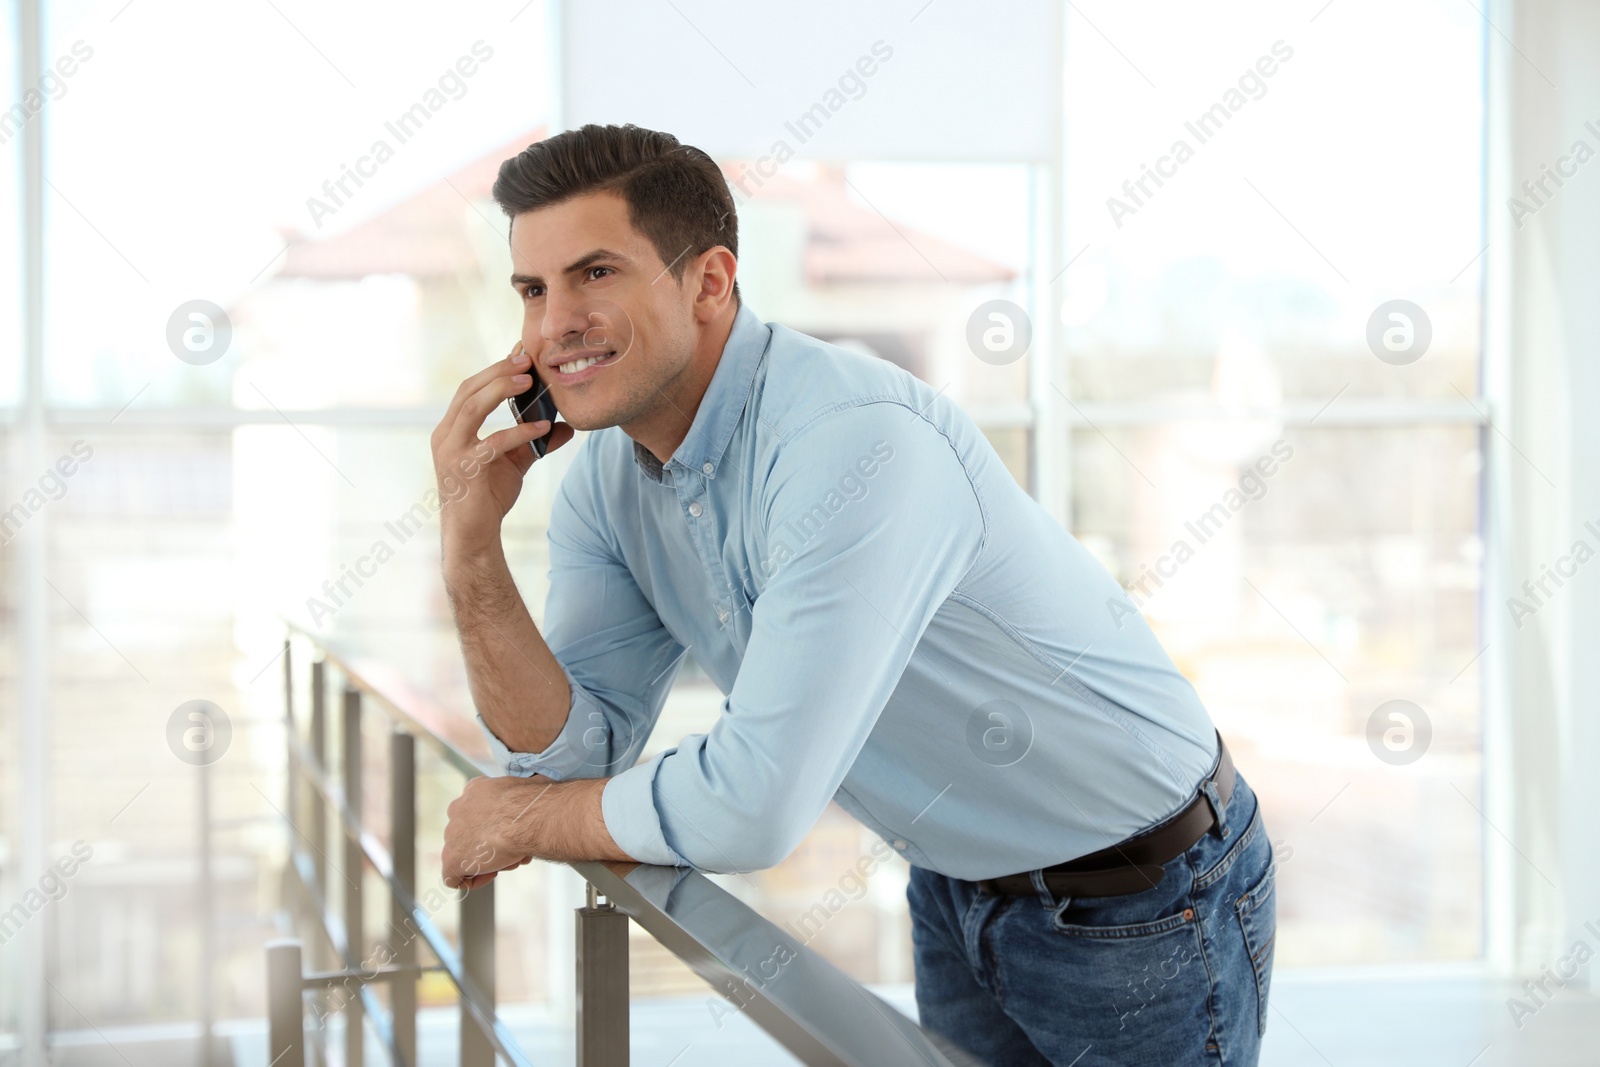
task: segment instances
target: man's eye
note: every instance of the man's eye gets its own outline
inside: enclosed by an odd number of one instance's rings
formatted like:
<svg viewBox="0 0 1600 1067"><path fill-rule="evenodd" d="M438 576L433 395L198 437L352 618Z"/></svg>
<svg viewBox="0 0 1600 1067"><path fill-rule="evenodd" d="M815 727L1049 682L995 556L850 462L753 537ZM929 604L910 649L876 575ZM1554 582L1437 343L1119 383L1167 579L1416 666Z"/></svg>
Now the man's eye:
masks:
<svg viewBox="0 0 1600 1067"><path fill-rule="evenodd" d="M612 268L601 266L597 266L589 268L589 273L591 277L593 281L594 272L599 271L610 272L614 272Z"/></svg>
<svg viewBox="0 0 1600 1067"><path fill-rule="evenodd" d="M539 295L533 291L539 288L539 286L530 284L530 285L523 287L522 294L525 299L530 299L536 295Z"/></svg>

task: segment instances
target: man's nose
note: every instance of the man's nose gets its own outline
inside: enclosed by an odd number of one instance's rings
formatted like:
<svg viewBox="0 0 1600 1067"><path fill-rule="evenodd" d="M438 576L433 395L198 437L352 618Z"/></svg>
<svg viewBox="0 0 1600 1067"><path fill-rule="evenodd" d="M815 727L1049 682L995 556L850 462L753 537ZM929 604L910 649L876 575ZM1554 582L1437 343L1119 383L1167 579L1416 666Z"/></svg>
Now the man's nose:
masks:
<svg viewBox="0 0 1600 1067"><path fill-rule="evenodd" d="M562 347L575 347L580 345L588 323L581 297L576 294L569 296L550 294L546 299L543 317L540 328L541 336L546 340Z"/></svg>

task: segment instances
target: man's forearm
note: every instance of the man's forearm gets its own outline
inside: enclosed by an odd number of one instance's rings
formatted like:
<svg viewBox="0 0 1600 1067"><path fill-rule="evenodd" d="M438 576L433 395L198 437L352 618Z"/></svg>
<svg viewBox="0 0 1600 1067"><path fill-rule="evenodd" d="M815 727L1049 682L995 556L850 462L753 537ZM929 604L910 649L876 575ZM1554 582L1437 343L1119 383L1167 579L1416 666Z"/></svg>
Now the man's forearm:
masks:
<svg viewBox="0 0 1600 1067"><path fill-rule="evenodd" d="M551 782L536 778L520 784L518 800L525 802L514 817L510 836L516 847L544 860L567 863L589 860L638 862L617 845L606 825L602 814L601 795L608 779L577 779L561 782Z"/></svg>
<svg viewBox="0 0 1600 1067"><path fill-rule="evenodd" d="M539 752L557 738L567 718L572 697L565 674L535 626L507 566L503 553L497 550L471 558L445 550L444 577L462 647L473 699L488 726L512 751Z"/></svg>

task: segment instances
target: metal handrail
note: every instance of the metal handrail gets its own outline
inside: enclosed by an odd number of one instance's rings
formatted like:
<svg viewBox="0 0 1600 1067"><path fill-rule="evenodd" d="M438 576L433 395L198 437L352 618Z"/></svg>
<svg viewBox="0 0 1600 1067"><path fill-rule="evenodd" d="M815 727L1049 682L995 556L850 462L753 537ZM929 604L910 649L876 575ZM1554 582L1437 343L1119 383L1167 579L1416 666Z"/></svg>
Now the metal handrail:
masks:
<svg viewBox="0 0 1600 1067"><path fill-rule="evenodd" d="M415 743L419 738L464 776L499 773L475 724L434 704L385 665L351 655L290 621L283 652L289 775L287 817L291 827L291 871L300 889L302 909L341 968L307 974L299 941L278 940L267 947L269 990L269 1061L277 1067L302 1067L305 1062L304 990L354 984L358 994L345 1007L345 1063L360 1066L367 1023L395 1065L416 1062L416 981L422 970L437 970L457 988L461 1006L460 1063L465 1067L530 1063L494 1009L494 881L460 896L459 946L452 944L417 900L415 888ZM973 1063L696 870L651 865L583 862L570 865L587 881L587 904L576 911L577 1057L580 1067L628 1063L627 922L638 924L802 1062L837 1067L946 1067ZM360 822L361 740L361 711L370 704L390 721L390 843L387 848ZM373 967L363 961L363 878L349 876L370 866L388 889L392 927L412 930L394 959ZM343 675L341 773L335 782L326 765L328 667ZM295 718L294 645L297 640L312 646L309 744L301 740ZM327 843L323 837L330 812L343 831L345 891L340 915L329 910ZM309 785L311 834L301 831L298 799ZM419 938L440 963L435 968L418 967L415 943ZM388 982L391 1007L385 1011L370 984Z"/></svg>

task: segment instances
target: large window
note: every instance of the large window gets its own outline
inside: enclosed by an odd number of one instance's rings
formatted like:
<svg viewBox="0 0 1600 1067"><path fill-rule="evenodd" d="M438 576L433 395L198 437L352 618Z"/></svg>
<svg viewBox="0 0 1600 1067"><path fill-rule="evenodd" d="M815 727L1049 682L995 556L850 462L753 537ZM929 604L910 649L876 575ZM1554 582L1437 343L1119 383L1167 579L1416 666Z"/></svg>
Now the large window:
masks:
<svg viewBox="0 0 1600 1067"><path fill-rule="evenodd" d="M1069 268L1058 316L1066 331L1051 393L1074 428L1066 440L1071 527L1119 579L1208 705L1262 799L1281 867L1279 964L1465 959L1481 952L1480 648L1482 408L1479 396L1482 112L1482 20L1472 9L1351 3L1296 14L1264 4L1226 11L1167 2L1068 14L1066 158Z"/></svg>
<svg viewBox="0 0 1600 1067"><path fill-rule="evenodd" d="M1482 21L1471 8L1345 0L1291 16L1272 4L1219 10L1164 2L1067 8L1062 159L1004 164L796 159L740 190L742 288L760 316L901 365L969 410L1011 470L1103 561L1200 692L1263 800L1281 868L1279 965L1466 959L1482 953L1480 627L1483 411L1479 395ZM94 853L67 893L34 916L47 941L48 1019L55 1029L196 1018L203 998L194 892L199 778L168 746L169 720L185 701L212 700L233 719L232 751L211 772L222 924L210 998L220 1018L262 1013L260 942L272 934L283 851L280 637L283 616L405 669L410 681L467 717L471 709L440 580L427 436L458 380L510 348L522 312L509 286L505 220L488 195L499 163L546 133L542 78L553 57L539 1L480 27L477 14L379 20L305 7L48 6L42 61L62 73L45 108L43 262L0 262L0 447L10 508L59 460L72 468L0 542L0 908L23 896L28 819L40 819L48 859L84 840ZM530 867L500 899L504 1000L566 997L566 872ZM903 864L892 858L812 941L859 979L910 981ZM832 807L797 852L775 870L721 881L781 924L812 908L871 847L869 834ZM573 449L538 464L507 527L513 570L537 619L546 593L545 518ZM991 299L1021 306L1042 340L1023 359L982 360L966 339L973 313ZM709 725L722 699L689 657L648 753ZM22 293L28 268L44 281L42 396L25 403ZM634 992L701 991L698 981L641 940ZM25 985L41 987L13 947L0 946L0 1031ZM419 870L436 881L445 775L424 818ZM21 137L5 140L0 209L20 218ZM386 124L434 93L431 122L400 142ZM48 717L45 766L27 763L23 713ZM16 4L1 0L0 70L16 69ZM338 583L382 542L376 576ZM49 771L42 812L27 807L27 785ZM381 165L360 162L382 138L395 142ZM735 184L752 161L720 159Z"/></svg>

